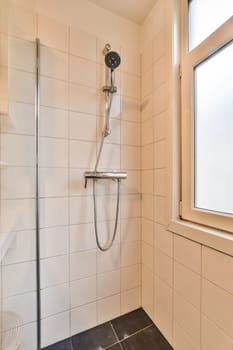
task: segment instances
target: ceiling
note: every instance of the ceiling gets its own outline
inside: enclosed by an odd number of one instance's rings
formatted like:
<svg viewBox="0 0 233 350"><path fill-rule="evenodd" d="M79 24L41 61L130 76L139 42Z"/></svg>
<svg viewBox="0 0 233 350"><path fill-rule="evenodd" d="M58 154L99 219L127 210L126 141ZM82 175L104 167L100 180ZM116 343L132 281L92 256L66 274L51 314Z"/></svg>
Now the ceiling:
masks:
<svg viewBox="0 0 233 350"><path fill-rule="evenodd" d="M88 0L91 2L116 14L117 14L127 19L135 22L140 24L153 7L156 1L157 0Z"/></svg>

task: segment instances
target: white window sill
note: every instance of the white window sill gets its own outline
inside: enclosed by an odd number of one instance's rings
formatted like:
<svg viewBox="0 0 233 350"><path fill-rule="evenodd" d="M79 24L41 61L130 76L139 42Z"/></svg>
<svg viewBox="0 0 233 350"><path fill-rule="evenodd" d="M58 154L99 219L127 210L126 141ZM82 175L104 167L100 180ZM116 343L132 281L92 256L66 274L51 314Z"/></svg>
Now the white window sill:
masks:
<svg viewBox="0 0 233 350"><path fill-rule="evenodd" d="M174 233L194 241L201 244L215 249L222 252L233 256L233 235L222 231L203 226L179 219L173 221L168 225L167 230Z"/></svg>

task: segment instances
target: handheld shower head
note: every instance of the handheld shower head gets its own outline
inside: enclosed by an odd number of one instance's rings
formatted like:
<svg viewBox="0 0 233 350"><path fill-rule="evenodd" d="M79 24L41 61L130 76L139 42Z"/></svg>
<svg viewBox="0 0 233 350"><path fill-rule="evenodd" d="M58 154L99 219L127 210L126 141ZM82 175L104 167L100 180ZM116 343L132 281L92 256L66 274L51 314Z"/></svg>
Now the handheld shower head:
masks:
<svg viewBox="0 0 233 350"><path fill-rule="evenodd" d="M108 68L111 68L109 69L113 70L120 66L121 61L121 57L120 56L117 52L113 51L109 51L105 56L105 62Z"/></svg>

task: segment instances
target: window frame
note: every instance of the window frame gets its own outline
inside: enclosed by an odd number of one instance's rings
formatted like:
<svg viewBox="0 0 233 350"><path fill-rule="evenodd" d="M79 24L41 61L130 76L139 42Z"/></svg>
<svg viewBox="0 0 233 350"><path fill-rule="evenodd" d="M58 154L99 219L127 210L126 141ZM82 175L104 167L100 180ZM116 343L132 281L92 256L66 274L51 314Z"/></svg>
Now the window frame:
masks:
<svg viewBox="0 0 233 350"><path fill-rule="evenodd" d="M194 207L194 177L195 173L194 164L195 163L194 152L195 141L194 126L195 117L194 108L194 67L203 61L233 40L233 16L230 18L214 32L197 46L190 51L188 42L189 36L189 7L189 0L182 0L182 4L181 13L182 17L181 38L181 207L180 218L184 220L233 233L233 215L208 211Z"/></svg>

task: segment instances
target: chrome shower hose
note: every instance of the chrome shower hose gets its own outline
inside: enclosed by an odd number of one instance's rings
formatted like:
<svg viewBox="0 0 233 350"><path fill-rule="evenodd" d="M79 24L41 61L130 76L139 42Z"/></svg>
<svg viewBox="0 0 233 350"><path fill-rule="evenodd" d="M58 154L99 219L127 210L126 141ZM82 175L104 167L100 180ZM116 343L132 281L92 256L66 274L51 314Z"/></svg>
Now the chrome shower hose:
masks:
<svg viewBox="0 0 233 350"><path fill-rule="evenodd" d="M117 199L116 212L115 221L114 230L110 243L104 247L101 244L99 238L97 220L97 212L96 193L96 183L97 179L93 179L93 192L94 212L94 223L95 231L96 241L98 248L102 251L108 251L112 246L114 242L116 236L118 224L119 212L120 192L120 179L114 180L117 181Z"/></svg>

